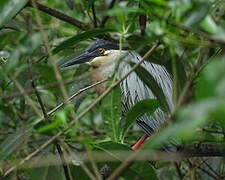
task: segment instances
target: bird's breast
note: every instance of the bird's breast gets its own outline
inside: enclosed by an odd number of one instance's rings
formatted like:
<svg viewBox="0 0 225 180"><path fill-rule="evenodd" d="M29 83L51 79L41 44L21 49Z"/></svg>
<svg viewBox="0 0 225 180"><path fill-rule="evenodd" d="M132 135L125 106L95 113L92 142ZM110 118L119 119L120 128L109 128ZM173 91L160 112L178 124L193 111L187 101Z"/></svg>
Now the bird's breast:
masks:
<svg viewBox="0 0 225 180"><path fill-rule="evenodd" d="M113 75L115 68L116 64L111 62L107 63L101 63L101 65L98 61L98 63L91 64L92 67L91 72L91 78L94 83L95 83L102 80L106 79ZM103 83L102 84L95 86L95 88L97 92L97 93L102 94L104 91L106 87L106 85L107 84Z"/></svg>

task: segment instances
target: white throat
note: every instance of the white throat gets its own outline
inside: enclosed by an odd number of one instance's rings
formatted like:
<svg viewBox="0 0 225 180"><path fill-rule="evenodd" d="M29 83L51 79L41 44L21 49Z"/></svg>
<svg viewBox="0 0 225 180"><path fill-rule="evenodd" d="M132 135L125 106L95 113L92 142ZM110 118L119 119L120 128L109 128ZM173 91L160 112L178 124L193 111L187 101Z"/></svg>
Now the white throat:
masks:
<svg viewBox="0 0 225 180"><path fill-rule="evenodd" d="M105 51L104 56L97 57L95 58L90 62L89 63L92 67L94 71L103 77L106 78L112 75L116 68L118 63L124 59L122 58L126 55L126 51L114 50L107 50L109 51Z"/></svg>

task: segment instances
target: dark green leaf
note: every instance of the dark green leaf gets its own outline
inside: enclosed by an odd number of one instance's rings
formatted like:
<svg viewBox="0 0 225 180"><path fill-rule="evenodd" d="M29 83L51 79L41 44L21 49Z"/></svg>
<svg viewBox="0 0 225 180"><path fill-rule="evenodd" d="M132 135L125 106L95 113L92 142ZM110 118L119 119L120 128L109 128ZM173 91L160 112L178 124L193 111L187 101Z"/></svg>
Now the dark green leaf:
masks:
<svg viewBox="0 0 225 180"><path fill-rule="evenodd" d="M135 162L129 169L122 174L122 177L126 179L133 179L137 178L138 179L142 179L146 180L150 178L151 179L157 179L156 173L149 163L143 162ZM121 165L120 158L118 157L114 154L110 152L114 150L124 152L131 152L131 149L128 147L122 144L111 142L106 142L96 145L95 147L100 150L107 153L111 156L112 156L112 159L114 159L119 162L112 162L102 163L102 167L104 164L108 164L106 165L109 166L112 171L119 167Z"/></svg>
<svg viewBox="0 0 225 180"><path fill-rule="evenodd" d="M196 25L205 18L207 14L209 11L209 10L211 3L209 1L205 2L206 1L202 2L200 1L198 2L197 0L197 3L195 3L193 8L190 12L189 10L189 15L185 17L187 17L184 23L187 26L191 26Z"/></svg>
<svg viewBox="0 0 225 180"><path fill-rule="evenodd" d="M225 74L224 69L225 65L225 61L224 60L220 58L216 58L202 71L199 78L197 82L196 91L196 97L199 99L203 99L215 96L219 93L218 92L219 89L217 88L218 84L222 83L224 79Z"/></svg>
<svg viewBox="0 0 225 180"><path fill-rule="evenodd" d="M74 8L74 0L66 0L66 3L69 8L72 9Z"/></svg>
<svg viewBox="0 0 225 180"><path fill-rule="evenodd" d="M0 27L1 27L5 24L11 19L25 6L28 1L29 0L5 0L5 1L3 0L3 3L0 4L1 5L0 8Z"/></svg>
<svg viewBox="0 0 225 180"><path fill-rule="evenodd" d="M50 166L49 167L48 162L46 162L46 166L44 167L30 169L26 170L26 172L28 175L30 179L35 180L45 180L54 179L61 180L65 180L65 176L64 174L63 167L61 166Z"/></svg>
<svg viewBox="0 0 225 180"><path fill-rule="evenodd" d="M131 126L137 118L145 114L146 113L148 113L148 115L151 115L160 105L156 99L144 99L135 104L129 112L128 111L126 123L123 129L123 135L124 137L126 133Z"/></svg>
<svg viewBox="0 0 225 180"><path fill-rule="evenodd" d="M121 109L121 92L119 87L117 87L105 98L104 99L102 103L102 112L103 120L108 130L107 132L113 141L118 142L119 140L119 125L122 112Z"/></svg>
<svg viewBox="0 0 225 180"><path fill-rule="evenodd" d="M156 97L159 102L161 107L164 111L168 113L170 110L169 111L169 106L166 100L166 98L162 90L159 86L157 82L155 80L153 76L144 68L140 66L135 69L135 71L136 73L143 82L145 84L146 84ZM136 64L131 62L131 65L133 66Z"/></svg>
<svg viewBox="0 0 225 180"><path fill-rule="evenodd" d="M53 49L53 52L54 54L64 49L66 49L84 40L86 40L90 38L92 38L99 35L109 32L112 32L116 30L112 29L106 29L102 28L100 29L96 29L87 31L74 36L70 38L69 38L61 43Z"/></svg>
<svg viewBox="0 0 225 180"><path fill-rule="evenodd" d="M25 127L23 127L19 128L16 132L8 136L0 145L0 159L3 160L5 159L15 151L18 150L19 146L26 140L28 139L28 138L31 134L33 128L29 126Z"/></svg>

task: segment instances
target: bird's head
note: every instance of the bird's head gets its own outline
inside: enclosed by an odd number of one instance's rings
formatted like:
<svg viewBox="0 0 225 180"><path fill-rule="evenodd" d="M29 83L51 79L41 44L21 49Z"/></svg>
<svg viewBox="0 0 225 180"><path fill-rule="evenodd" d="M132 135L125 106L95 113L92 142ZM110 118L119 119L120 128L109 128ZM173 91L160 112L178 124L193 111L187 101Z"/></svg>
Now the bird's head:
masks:
<svg viewBox="0 0 225 180"><path fill-rule="evenodd" d="M73 59L69 60L69 61L62 65L62 67L68 67L76 64L87 63L94 67L97 67L102 65L106 65L112 61L113 61L118 58L121 54L121 52L116 44L110 41L109 41L101 39L95 41L88 47L86 51L77 57Z"/></svg>

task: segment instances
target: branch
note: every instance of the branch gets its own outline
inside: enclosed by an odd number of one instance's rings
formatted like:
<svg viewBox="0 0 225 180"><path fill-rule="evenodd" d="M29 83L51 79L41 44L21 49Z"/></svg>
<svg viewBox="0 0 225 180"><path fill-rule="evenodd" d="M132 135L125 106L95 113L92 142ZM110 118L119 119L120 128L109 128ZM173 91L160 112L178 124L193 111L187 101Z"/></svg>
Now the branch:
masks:
<svg viewBox="0 0 225 180"><path fill-rule="evenodd" d="M33 89L35 93L40 106L44 117L47 118L47 116L44 104L40 95L38 91L37 90L33 77L31 62L27 62L29 63L29 67L28 71L30 78L30 82Z"/></svg>
<svg viewBox="0 0 225 180"><path fill-rule="evenodd" d="M95 10L95 6L93 1L93 4L91 6L93 18L93 23L95 28L97 28L98 27L96 14Z"/></svg>
<svg viewBox="0 0 225 180"><path fill-rule="evenodd" d="M37 2L35 2L37 9L54 17L68 23L73 25L81 29L82 30L88 30L89 28L89 27L80 21L69 16L57 10L43 5ZM27 4L28 7L35 8L31 1L30 0Z"/></svg>
<svg viewBox="0 0 225 180"><path fill-rule="evenodd" d="M220 44L224 45L225 43L225 41L222 39L220 39L216 37L211 36L204 32L200 30L187 26L183 25L184 24L177 23L173 21L168 18L166 18L156 13L151 12L155 17L165 21L166 23L170 25L178 28L189 33L193 33L202 37L208 40L216 43L222 45Z"/></svg>
<svg viewBox="0 0 225 180"><path fill-rule="evenodd" d="M213 157L217 156L224 157L225 155L225 150L224 145L217 145L213 144L204 145L200 147L195 145L194 146L182 147L187 149L178 150L178 152L170 152L151 150L124 151L109 151L105 152L101 151L96 151L92 152L92 157L95 162L113 162L117 161L123 162L119 169L114 171L109 178L111 180L122 175L134 162L139 161L164 161L175 162L184 160L184 159L196 157L196 151L198 150L202 152L205 156L209 156ZM33 161L27 161L32 157L38 153L33 153L28 156L24 159L20 160L18 159L11 161L12 160L7 161L7 165L16 168L13 166L19 162L19 166L23 161L23 168L34 168L61 164L57 157L59 155L52 155L42 156L42 155L34 157ZM65 163L67 164L71 163L71 160L76 160L83 163L81 165L86 162L90 162L90 156L86 153L80 152L72 153L71 151L70 155L64 154L65 159ZM0 161L0 165L4 165L5 161ZM203 154L198 153L199 157L203 157ZM52 138L46 142L48 143L51 142ZM9 172L4 174L5 177ZM207 149L203 150L207 145ZM35 151L39 151L40 148ZM44 146L42 144L41 148ZM211 150L213 152L210 152L210 148Z"/></svg>
<svg viewBox="0 0 225 180"><path fill-rule="evenodd" d="M10 100L14 98L21 97L19 96L24 96L26 94L30 95L31 94L35 93L35 91L32 87L31 89L27 89L27 90L23 92L19 92L7 94L2 95L1 98L1 99L6 100ZM85 74L78 77L75 77L64 81L64 84L69 84L75 81L76 80L80 80L87 77L89 75L89 71L88 73L85 73ZM59 83L57 82L53 82L55 83L52 83L42 86L42 88L36 87L37 92L38 91L42 91L40 90L45 89L57 87L59 86Z"/></svg>
<svg viewBox="0 0 225 180"><path fill-rule="evenodd" d="M104 27L105 24L109 18L108 14L107 16L104 16L100 25L100 27ZM116 1L117 0L112 0L108 8L108 10L112 9Z"/></svg>
<svg viewBox="0 0 225 180"><path fill-rule="evenodd" d="M72 179L70 175L69 167L67 166L66 159L62 150L61 147L57 141L56 140L55 145L60 156L60 157L64 171L65 176L66 180L72 180Z"/></svg>
<svg viewBox="0 0 225 180"><path fill-rule="evenodd" d="M177 152L181 154L184 157L210 157L221 156L221 157L225 156L225 150L224 146L218 143L219 144L211 143L200 143L202 144L197 144L186 146L182 146L178 147L178 148Z"/></svg>

